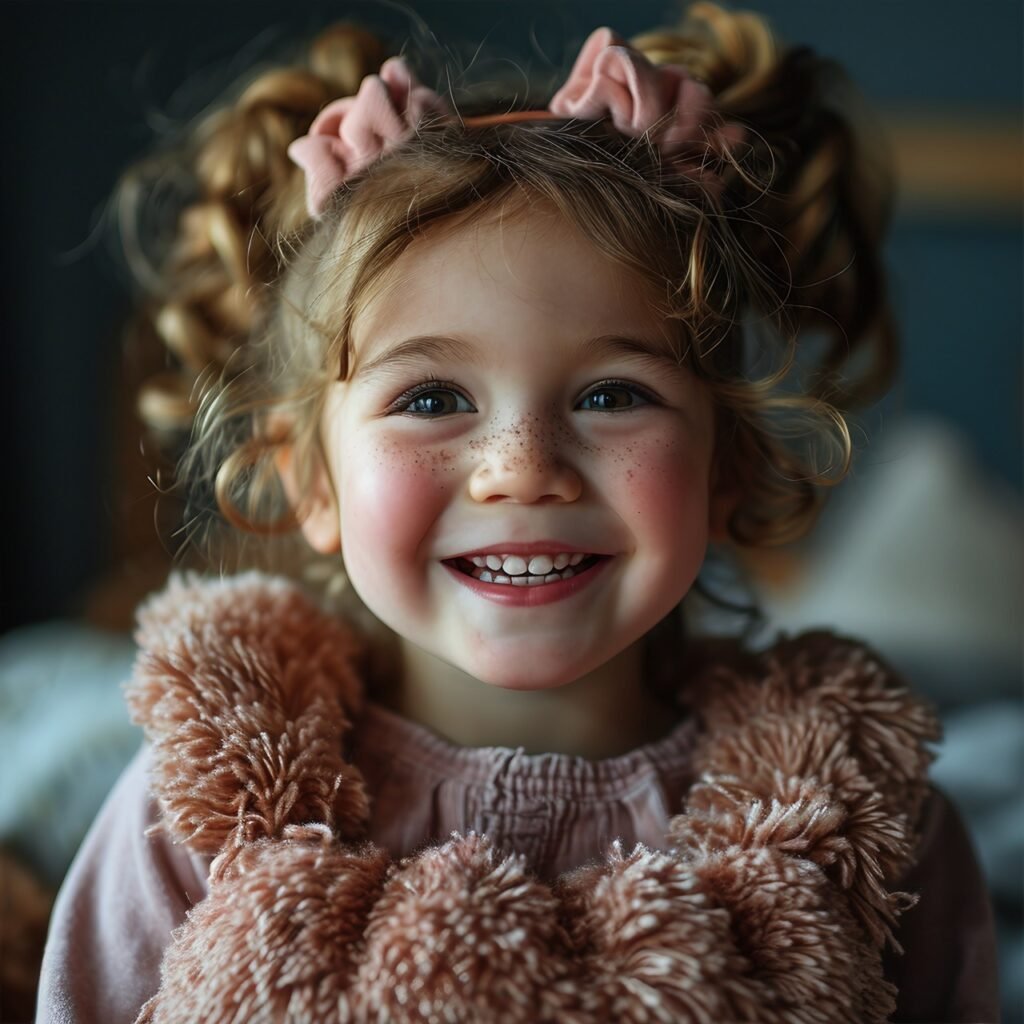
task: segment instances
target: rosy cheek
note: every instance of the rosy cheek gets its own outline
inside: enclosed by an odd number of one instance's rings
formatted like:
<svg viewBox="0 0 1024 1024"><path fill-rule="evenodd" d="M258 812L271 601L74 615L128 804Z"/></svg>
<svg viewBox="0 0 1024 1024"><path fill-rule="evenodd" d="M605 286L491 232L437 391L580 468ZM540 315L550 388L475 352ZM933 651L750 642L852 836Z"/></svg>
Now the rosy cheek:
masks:
<svg viewBox="0 0 1024 1024"><path fill-rule="evenodd" d="M444 451L415 451L408 445L383 443L368 446L362 450L353 445L351 458L346 459L343 451L340 494L342 539L346 562L351 573L374 568L379 571L384 564L412 566L423 542L449 498L454 483L449 454Z"/></svg>
<svg viewBox="0 0 1024 1024"><path fill-rule="evenodd" d="M644 518L654 529L678 530L684 519L691 520L696 513L706 515L708 497L707 486L709 469L702 449L688 437L675 438L670 435L651 438L631 443L618 453L611 464L615 487L620 491L622 505L631 515Z"/></svg>

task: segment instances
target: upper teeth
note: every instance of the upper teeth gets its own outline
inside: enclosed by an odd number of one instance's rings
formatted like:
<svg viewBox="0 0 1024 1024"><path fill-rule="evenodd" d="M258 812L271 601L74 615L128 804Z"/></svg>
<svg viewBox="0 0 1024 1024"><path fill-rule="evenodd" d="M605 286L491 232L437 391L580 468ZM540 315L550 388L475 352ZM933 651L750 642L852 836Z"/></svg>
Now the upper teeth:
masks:
<svg viewBox="0 0 1024 1024"><path fill-rule="evenodd" d="M581 553L559 553L550 555L546 554L535 555L528 558L517 555L498 555L474 556L470 559L475 566L501 572L510 576L517 575L545 575L554 570L559 571L569 566L577 566L586 557Z"/></svg>

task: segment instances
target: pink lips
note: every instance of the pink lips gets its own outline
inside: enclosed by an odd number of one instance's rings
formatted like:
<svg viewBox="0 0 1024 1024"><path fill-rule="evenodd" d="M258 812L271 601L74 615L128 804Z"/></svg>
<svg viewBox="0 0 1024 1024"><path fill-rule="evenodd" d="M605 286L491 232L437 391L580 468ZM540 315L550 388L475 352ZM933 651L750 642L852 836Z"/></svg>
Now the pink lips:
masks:
<svg viewBox="0 0 1024 1024"><path fill-rule="evenodd" d="M528 586L488 583L476 579L457 568L447 560L442 563L455 580L483 598L507 607L532 607L567 599L590 585L612 559L608 557L602 557L587 570L569 578L548 584ZM513 545L497 548L473 550L469 555L504 554L533 554L557 551L570 553L578 549L562 546L554 547L541 544Z"/></svg>

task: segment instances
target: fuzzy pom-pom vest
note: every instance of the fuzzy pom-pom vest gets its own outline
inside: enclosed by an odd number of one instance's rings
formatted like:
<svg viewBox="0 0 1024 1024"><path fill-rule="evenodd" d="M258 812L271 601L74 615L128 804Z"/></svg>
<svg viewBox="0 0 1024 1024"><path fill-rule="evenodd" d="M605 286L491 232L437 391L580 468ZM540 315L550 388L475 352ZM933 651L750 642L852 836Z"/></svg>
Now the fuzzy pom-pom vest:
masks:
<svg viewBox="0 0 1024 1024"><path fill-rule="evenodd" d="M194 907L164 954L159 992L141 1010L138 1022L317 1022L567 1022L746 1022L798 1024L884 1021L895 1007L895 989L882 975L882 952L912 895L891 890L911 862L936 721L864 647L823 632L783 641L761 655L718 658L680 683L679 702L701 725L692 786L669 825L664 852L613 844L603 857L547 883L531 875L520 855L499 856L485 834L460 835L398 861L363 839L371 798L358 771L344 760L344 741L365 697L353 660L358 645L344 623L322 612L291 583L251 573L221 582L180 575L139 611L139 652L127 700L154 749L153 787L170 837L212 860L208 896Z"/></svg>

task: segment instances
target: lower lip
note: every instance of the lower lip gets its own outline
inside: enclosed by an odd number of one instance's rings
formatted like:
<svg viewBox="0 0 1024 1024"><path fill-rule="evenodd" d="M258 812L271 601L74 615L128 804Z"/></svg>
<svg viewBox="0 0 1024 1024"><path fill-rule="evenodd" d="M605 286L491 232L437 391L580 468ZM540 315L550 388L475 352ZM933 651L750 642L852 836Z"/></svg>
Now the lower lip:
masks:
<svg viewBox="0 0 1024 1024"><path fill-rule="evenodd" d="M532 607L551 603L570 598L584 589L596 579L613 558L608 557L601 559L583 573L549 584L522 585L486 583L475 578L450 565L443 563L445 568L457 581L481 597L500 605L512 607Z"/></svg>

